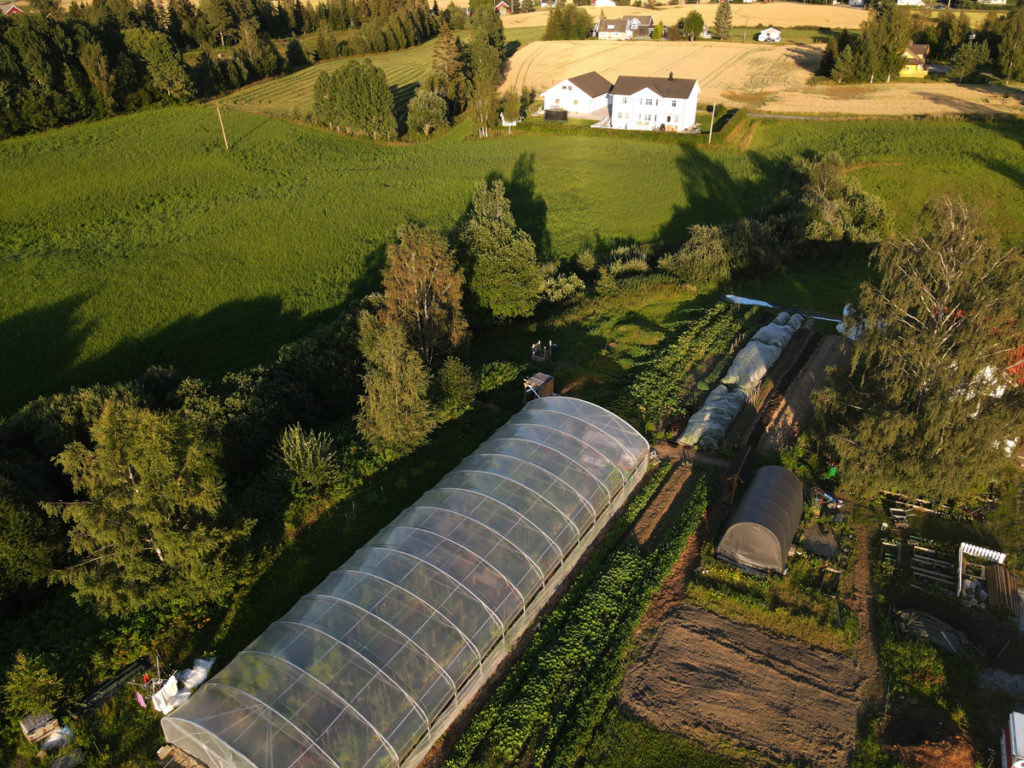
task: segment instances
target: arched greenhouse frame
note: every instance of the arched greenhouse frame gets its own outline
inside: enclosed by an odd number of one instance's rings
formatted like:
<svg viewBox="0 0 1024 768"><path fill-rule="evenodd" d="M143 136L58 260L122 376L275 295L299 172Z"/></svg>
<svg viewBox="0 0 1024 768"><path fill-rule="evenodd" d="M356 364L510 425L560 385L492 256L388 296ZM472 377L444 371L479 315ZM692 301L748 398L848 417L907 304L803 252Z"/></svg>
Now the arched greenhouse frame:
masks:
<svg viewBox="0 0 1024 768"><path fill-rule="evenodd" d="M646 471L649 445L637 431L606 409L572 397L548 397L531 401L464 460L250 644L161 723L167 740L213 768L396 768L416 765L490 676Z"/></svg>

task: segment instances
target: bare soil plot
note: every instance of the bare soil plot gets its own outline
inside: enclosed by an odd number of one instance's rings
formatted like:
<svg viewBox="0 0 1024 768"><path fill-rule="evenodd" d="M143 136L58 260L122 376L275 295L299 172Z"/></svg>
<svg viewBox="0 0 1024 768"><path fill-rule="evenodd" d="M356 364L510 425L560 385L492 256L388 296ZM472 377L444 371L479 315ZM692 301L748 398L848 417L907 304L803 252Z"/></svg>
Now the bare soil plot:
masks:
<svg viewBox="0 0 1024 768"><path fill-rule="evenodd" d="M756 111L763 112L801 114L836 114L870 116L980 114L1019 114L1024 104L1024 91L1001 86L973 85L937 82L897 82L888 84L834 85L826 84L774 91Z"/></svg>
<svg viewBox="0 0 1024 768"><path fill-rule="evenodd" d="M770 3L755 3L733 6L733 26L747 26L770 25L782 28L797 26L807 26L837 28L856 28L869 18L866 10L846 6L818 5L790 2L774 2ZM601 10L607 18L617 18L623 15L652 15L655 22L662 21L667 25L673 24L693 10L700 12L709 27L713 25L718 3L701 3L696 5L674 6L652 10L625 6L588 9L595 20ZM548 14L547 10L504 16L502 20L506 28L545 26ZM457 0L458 5L468 5L468 0Z"/></svg>
<svg viewBox="0 0 1024 768"><path fill-rule="evenodd" d="M756 448L759 453L766 454L781 450L793 443L812 414L811 393L826 384L826 368L837 363L840 357L842 338L837 335L827 335L814 351L792 383L788 386L783 394L782 406L767 427Z"/></svg>
<svg viewBox="0 0 1024 768"><path fill-rule="evenodd" d="M511 58L505 82L519 88L526 85L541 91L566 78L592 71L598 72L613 82L620 75L653 76L698 79L702 91L701 102L720 100L729 92L760 94L801 88L813 74L824 48L819 45L760 45L721 42L585 41L541 41L522 47Z"/></svg>
<svg viewBox="0 0 1024 768"><path fill-rule="evenodd" d="M750 626L711 614L689 604L678 604L665 615L655 637L642 656L624 675L620 701L623 708L659 729L699 739L713 732L778 761L797 761L820 768L845 768L854 745L861 676L854 660L794 641L772 637Z"/></svg>

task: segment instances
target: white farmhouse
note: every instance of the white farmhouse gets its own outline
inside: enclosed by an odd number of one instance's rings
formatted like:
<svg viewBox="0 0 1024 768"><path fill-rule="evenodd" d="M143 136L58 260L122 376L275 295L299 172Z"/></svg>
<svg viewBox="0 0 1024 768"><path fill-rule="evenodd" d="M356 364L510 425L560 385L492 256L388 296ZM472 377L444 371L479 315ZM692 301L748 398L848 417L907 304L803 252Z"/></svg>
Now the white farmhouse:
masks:
<svg viewBox="0 0 1024 768"><path fill-rule="evenodd" d="M589 115L605 109L608 104L608 96L613 84L596 72L592 72L572 77L562 81L543 93L544 109L563 109L570 113Z"/></svg>
<svg viewBox="0 0 1024 768"><path fill-rule="evenodd" d="M781 42L781 32L779 29L772 27L768 27L758 33L756 39L760 42Z"/></svg>
<svg viewBox="0 0 1024 768"><path fill-rule="evenodd" d="M597 29L597 38L603 40L618 40L647 39L651 38L654 26L653 16L625 16L615 19L600 18Z"/></svg>
<svg viewBox="0 0 1024 768"><path fill-rule="evenodd" d="M670 74L668 78L620 76L615 83L609 95L609 126L616 129L682 131L692 128L696 123L697 102L700 92L699 84L694 79L676 79Z"/></svg>
<svg viewBox="0 0 1024 768"><path fill-rule="evenodd" d="M594 0L593 5L596 7L616 7L616 4L614 0Z"/></svg>

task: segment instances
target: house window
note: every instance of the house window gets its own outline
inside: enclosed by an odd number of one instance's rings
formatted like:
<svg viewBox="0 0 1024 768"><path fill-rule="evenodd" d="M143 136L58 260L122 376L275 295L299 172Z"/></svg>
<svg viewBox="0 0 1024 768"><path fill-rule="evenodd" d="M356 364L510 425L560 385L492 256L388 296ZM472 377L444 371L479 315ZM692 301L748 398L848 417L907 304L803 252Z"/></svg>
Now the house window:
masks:
<svg viewBox="0 0 1024 768"><path fill-rule="evenodd" d="M560 103L560 99L556 98L555 100L555 104L559 104Z"/></svg>
<svg viewBox="0 0 1024 768"><path fill-rule="evenodd" d="M624 96L622 98L622 103L626 103L627 102L627 98L628 97Z"/></svg>
<svg viewBox="0 0 1024 768"><path fill-rule="evenodd" d="M573 103L574 105L578 105L578 100L574 100Z"/></svg>
<svg viewBox="0 0 1024 768"><path fill-rule="evenodd" d="M672 100L671 105L674 109L676 106L676 100Z"/></svg>
<svg viewBox="0 0 1024 768"><path fill-rule="evenodd" d="M648 106L652 104L652 99L649 99L649 98L644 101L645 105L649 105Z"/></svg>

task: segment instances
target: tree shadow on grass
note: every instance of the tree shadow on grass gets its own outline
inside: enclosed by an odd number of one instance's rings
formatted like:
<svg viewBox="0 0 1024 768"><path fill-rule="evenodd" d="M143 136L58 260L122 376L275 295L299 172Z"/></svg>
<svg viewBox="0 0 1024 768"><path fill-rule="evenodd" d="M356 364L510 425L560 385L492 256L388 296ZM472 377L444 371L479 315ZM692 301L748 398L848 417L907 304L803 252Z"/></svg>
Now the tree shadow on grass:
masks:
<svg viewBox="0 0 1024 768"><path fill-rule="evenodd" d="M677 247L688 238L688 229L695 224L717 224L733 222L752 214L774 202L781 193L796 185L789 160L784 158L770 158L751 152L746 153L756 172L753 178L737 178L721 163L708 153L687 145L682 145L676 162L687 203L686 207L675 205L668 221L659 229L658 240L669 250Z"/></svg>
<svg viewBox="0 0 1024 768"><path fill-rule="evenodd" d="M0 414L10 413L34 397L65 389L73 377L69 376L72 364L92 330L91 324L82 324L76 318L79 309L89 297L85 293L78 293L45 306L34 308L0 322L0 369L3 379L3 386L0 390Z"/></svg>
<svg viewBox="0 0 1024 768"><path fill-rule="evenodd" d="M528 234L535 243L538 260L545 261L551 257L551 238L547 222L547 206L543 197L537 194L535 176L535 155L523 153L518 156L508 179L504 179L496 171L489 174L486 179L489 184L498 179L502 179L516 224Z"/></svg>
<svg viewBox="0 0 1024 768"><path fill-rule="evenodd" d="M238 371L271 361L281 346L312 331L317 325L337 315L336 309L307 314L285 309L279 297L266 296L260 298L227 302L201 315L182 318L148 336L125 339L104 354L74 366L67 373L66 382L82 385L133 379L153 365L173 367L186 376L194 376L214 380L230 371Z"/></svg>
<svg viewBox="0 0 1024 768"><path fill-rule="evenodd" d="M410 83L400 86L388 86L394 100L394 109L399 135L404 135L407 131L408 103L413 97L419 85L418 83Z"/></svg>

